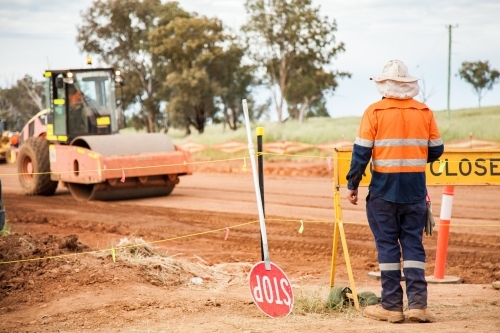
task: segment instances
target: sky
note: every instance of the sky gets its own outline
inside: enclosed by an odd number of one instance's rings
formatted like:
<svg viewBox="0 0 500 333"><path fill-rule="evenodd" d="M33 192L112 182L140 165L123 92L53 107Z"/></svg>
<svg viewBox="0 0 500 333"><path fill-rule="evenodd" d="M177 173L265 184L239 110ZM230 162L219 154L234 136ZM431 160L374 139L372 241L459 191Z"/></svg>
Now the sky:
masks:
<svg viewBox="0 0 500 333"><path fill-rule="evenodd" d="M445 110L447 105L448 37L447 25L453 25L452 35L450 109L477 107L478 103L477 96L470 85L456 76L462 61L489 61L491 67L500 70L500 0L362 0L351 1L339 0L313 0L313 6L320 6L320 14L336 20L337 24L336 41L345 43L345 51L332 60L331 68L352 73L352 78L341 80L334 94L327 98L327 109L332 117L361 116L367 106L381 98L369 77L380 74L385 64L392 59L402 60L407 66L411 75L420 78L420 85L425 84L428 105L435 111ZM72 68L85 66L86 54L81 54L75 41L81 13L92 4L92 0L0 0L0 86L5 87L27 74L41 79L46 68ZM221 19L227 27L237 31L247 20L243 0L179 0L181 7L188 11L211 17L215 16ZM482 98L481 106L500 105L500 82ZM259 100L265 100L270 95L267 89L259 89L255 96Z"/></svg>

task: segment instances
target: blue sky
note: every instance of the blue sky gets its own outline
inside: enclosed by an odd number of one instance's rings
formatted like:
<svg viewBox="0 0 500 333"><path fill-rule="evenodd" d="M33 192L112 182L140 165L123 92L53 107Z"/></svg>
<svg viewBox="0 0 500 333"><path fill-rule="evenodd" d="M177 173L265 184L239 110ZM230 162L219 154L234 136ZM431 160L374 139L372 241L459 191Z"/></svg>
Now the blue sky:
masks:
<svg viewBox="0 0 500 333"><path fill-rule="evenodd" d="M462 61L488 60L493 68L500 70L500 0L399 0L358 0L354 1L334 0L313 0L313 4L321 6L321 14L336 19L338 25L337 40L346 43L346 51L333 60L332 67L353 73L352 79L342 80L334 96L328 98L328 110L333 117L360 116L367 106L380 98L370 77L379 74L387 61L391 59L399 59L406 63L412 75L421 78L427 90L434 92L426 103L435 111L446 109L448 40L446 24L458 24L458 28L453 29L451 95L451 109L477 107L477 97L469 85L455 76ZM80 54L75 42L77 25L80 21L80 12L91 6L92 0L69 1L65 0L0 0L0 85L5 86L26 74L42 79L43 70L49 66L53 68L80 67L85 65L86 55ZM180 4L184 9L211 17L217 16L229 27L236 30L245 22L244 0L180 0ZM482 99L482 105L500 105L500 83ZM267 98L267 91L260 89L258 99Z"/></svg>

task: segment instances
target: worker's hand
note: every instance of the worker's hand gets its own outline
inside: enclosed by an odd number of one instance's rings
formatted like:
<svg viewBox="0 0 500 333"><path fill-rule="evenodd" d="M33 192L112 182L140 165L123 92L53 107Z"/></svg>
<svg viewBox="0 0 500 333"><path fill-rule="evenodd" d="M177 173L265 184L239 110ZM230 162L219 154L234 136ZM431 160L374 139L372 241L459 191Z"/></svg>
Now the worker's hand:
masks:
<svg viewBox="0 0 500 333"><path fill-rule="evenodd" d="M357 189L355 190L348 190L347 194L347 198L351 204L356 205L357 205L358 197L358 191Z"/></svg>

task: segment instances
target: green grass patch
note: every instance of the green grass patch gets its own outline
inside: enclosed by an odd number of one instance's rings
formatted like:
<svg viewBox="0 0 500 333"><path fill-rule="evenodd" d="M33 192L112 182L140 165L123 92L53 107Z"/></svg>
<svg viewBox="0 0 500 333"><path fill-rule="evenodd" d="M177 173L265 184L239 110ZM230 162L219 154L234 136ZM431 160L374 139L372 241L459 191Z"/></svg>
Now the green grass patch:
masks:
<svg viewBox="0 0 500 333"><path fill-rule="evenodd" d="M344 138L350 140L354 140L359 125L360 117L350 117L346 118L311 118L302 123L295 121L288 121L284 123L270 122L260 122L251 124L252 134L254 138L256 127L264 127L263 142L274 142L282 140L293 141L312 144L326 143ZM200 134L193 132L189 137L184 135L184 130L170 129L168 135L174 142L178 144L190 141L211 146L233 140L241 142L247 142L246 128L242 126L235 131L231 130L227 128L224 130L221 124L206 126L204 134Z"/></svg>
<svg viewBox="0 0 500 333"><path fill-rule="evenodd" d="M491 107L485 107L479 108L454 110L450 111L450 119L448 120L446 111L435 112L435 115L442 138L445 143L455 140L469 138L471 134L475 138L496 141L500 141L500 131L498 130L500 123L500 106L495 106Z"/></svg>

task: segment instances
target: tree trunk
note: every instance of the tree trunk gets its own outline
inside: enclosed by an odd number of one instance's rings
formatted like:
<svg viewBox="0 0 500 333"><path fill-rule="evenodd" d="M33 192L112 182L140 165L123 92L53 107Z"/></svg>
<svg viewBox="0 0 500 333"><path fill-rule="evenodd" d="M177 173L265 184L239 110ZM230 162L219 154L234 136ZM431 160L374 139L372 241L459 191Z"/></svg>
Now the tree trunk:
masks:
<svg viewBox="0 0 500 333"><path fill-rule="evenodd" d="M240 112L240 108L238 104L237 106L231 109L231 113L232 117L231 116L232 125L231 129L235 131L238 127L238 120Z"/></svg>
<svg viewBox="0 0 500 333"><path fill-rule="evenodd" d="M298 120L300 124L301 123L302 123L305 117L305 115L304 114L306 109L308 108L309 104L309 98L305 96L304 97L304 101L301 106L299 110Z"/></svg>
<svg viewBox="0 0 500 333"><path fill-rule="evenodd" d="M155 132L154 125L153 117L155 117L150 113L148 111L148 125L147 129L148 133L153 133Z"/></svg>
<svg viewBox="0 0 500 333"><path fill-rule="evenodd" d="M299 110L299 115L298 120L301 124L302 123L306 116L305 112L310 105L315 101L321 97L322 96L315 96L310 99L309 98L305 96L304 98L304 102L302 104L300 109Z"/></svg>
<svg viewBox="0 0 500 333"><path fill-rule="evenodd" d="M204 130L206 119L206 114L204 104L194 105L195 117L195 122L194 126L198 131L201 135L204 131Z"/></svg>
<svg viewBox="0 0 500 333"><path fill-rule="evenodd" d="M273 96L277 113L278 118L278 122L281 123L282 121L282 112L283 98L279 101L275 90L276 89L272 88Z"/></svg>
<svg viewBox="0 0 500 333"><path fill-rule="evenodd" d="M227 107L224 103L223 114L224 117L223 122L223 132L225 132L225 130L228 120Z"/></svg>
<svg viewBox="0 0 500 333"><path fill-rule="evenodd" d="M280 103L278 111L278 120L281 124L282 120L283 104L285 94L286 82L287 75L286 66L286 60L285 56L282 56L280 63L280 69L279 67L280 77L279 83L280 91Z"/></svg>

